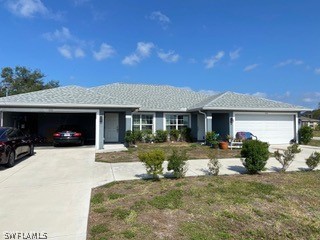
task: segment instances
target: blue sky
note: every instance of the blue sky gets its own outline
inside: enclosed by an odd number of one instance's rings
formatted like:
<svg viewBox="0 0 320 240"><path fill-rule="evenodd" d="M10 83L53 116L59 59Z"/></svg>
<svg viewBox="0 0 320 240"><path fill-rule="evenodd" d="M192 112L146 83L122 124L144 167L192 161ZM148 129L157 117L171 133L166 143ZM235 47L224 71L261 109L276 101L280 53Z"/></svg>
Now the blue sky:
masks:
<svg viewBox="0 0 320 240"><path fill-rule="evenodd" d="M88 87L117 82L135 83L166 84L179 87L187 87L193 90L211 93L229 91L252 94L272 99L315 108L320 100L320 1L316 0L301 1L293 0L201 0L176 1L88 0L0 0L0 20L1 24L0 51L0 67L21 65L34 69L39 69L47 75L47 80L59 80L61 85L78 85Z"/></svg>

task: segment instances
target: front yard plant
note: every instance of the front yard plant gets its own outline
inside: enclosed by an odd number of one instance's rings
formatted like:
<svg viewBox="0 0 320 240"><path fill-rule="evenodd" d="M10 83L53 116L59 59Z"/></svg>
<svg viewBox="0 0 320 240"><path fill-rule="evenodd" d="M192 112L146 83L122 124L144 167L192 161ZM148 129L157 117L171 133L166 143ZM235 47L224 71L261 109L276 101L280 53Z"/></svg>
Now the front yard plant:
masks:
<svg viewBox="0 0 320 240"><path fill-rule="evenodd" d="M310 157L306 159L306 162L307 166L311 169L309 170L314 170L320 163L320 153L318 152L314 152L309 156Z"/></svg>
<svg viewBox="0 0 320 240"><path fill-rule="evenodd" d="M188 160L188 157L185 151L179 151L175 149L171 152L173 153L168 157L168 164L167 169L168 171L172 171L173 169L173 176L176 178L180 178L184 177L188 169L186 161Z"/></svg>
<svg viewBox="0 0 320 240"><path fill-rule="evenodd" d="M153 180L154 179L158 179L159 178L158 174L163 174L163 166L162 166L165 159L165 152L159 149L155 149L147 152L140 152L138 155L139 159L143 162L146 167L146 170L148 174L152 175Z"/></svg>
<svg viewBox="0 0 320 240"><path fill-rule="evenodd" d="M241 159L244 166L250 174L256 174L260 172L264 169L266 164L269 157L269 153L268 149L269 145L267 143L259 141L260 140L246 140L248 141L244 141L241 152Z"/></svg>
<svg viewBox="0 0 320 240"><path fill-rule="evenodd" d="M219 161L216 156L216 155L213 151L209 151L208 154L209 161L207 165L208 167L209 176L210 175L218 175L219 173L219 172L221 165Z"/></svg>
<svg viewBox="0 0 320 240"><path fill-rule="evenodd" d="M311 127L307 126L302 126L299 130L298 134L299 136L299 143L304 144L308 144L311 140L313 137L313 129Z"/></svg>
<svg viewBox="0 0 320 240"><path fill-rule="evenodd" d="M276 152L275 150L274 155L277 161L279 161L282 166L281 171L284 172L286 171L293 161L295 157L296 154L301 152L301 149L300 149L298 144L294 144L292 145L287 147L287 150L284 150L283 153L280 153L278 149Z"/></svg>

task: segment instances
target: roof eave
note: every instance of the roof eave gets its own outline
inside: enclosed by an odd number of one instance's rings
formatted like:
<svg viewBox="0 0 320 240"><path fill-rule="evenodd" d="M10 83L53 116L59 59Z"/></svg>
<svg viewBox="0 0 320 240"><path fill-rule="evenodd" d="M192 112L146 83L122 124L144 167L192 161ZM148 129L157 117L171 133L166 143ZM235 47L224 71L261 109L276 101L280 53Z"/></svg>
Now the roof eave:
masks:
<svg viewBox="0 0 320 240"><path fill-rule="evenodd" d="M21 103L0 103L0 107L35 107L39 108L44 107L48 107L71 108L140 108L140 106L138 105L129 105L109 104L63 104L65 103L57 104L39 104Z"/></svg>
<svg viewBox="0 0 320 240"><path fill-rule="evenodd" d="M206 110L225 110L242 111L268 111L285 112L297 112L308 111L311 109L303 108L235 108L231 107L227 108L215 107L204 107L201 109Z"/></svg>

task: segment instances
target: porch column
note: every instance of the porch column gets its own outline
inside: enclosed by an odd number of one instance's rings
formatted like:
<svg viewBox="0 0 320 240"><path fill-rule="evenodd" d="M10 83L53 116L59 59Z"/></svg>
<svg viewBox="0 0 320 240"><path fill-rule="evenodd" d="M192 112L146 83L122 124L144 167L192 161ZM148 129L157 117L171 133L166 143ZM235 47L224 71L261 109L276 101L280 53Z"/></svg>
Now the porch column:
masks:
<svg viewBox="0 0 320 240"><path fill-rule="evenodd" d="M295 115L294 113L294 121L295 125L294 123L295 131L295 139L297 144L299 141L299 120L297 112Z"/></svg>
<svg viewBox="0 0 320 240"><path fill-rule="evenodd" d="M126 111L125 116L126 123L125 125L125 129L126 131L131 130L132 132L132 115L131 111Z"/></svg>
<svg viewBox="0 0 320 240"><path fill-rule="evenodd" d="M207 127L206 131L208 132L212 132L212 115L207 115L206 119Z"/></svg>
<svg viewBox="0 0 320 240"><path fill-rule="evenodd" d="M4 125L3 117L4 117L3 111L1 111L0 114L0 126L3 127Z"/></svg>
<svg viewBox="0 0 320 240"><path fill-rule="evenodd" d="M95 145L96 149L103 149L104 145L104 112L102 110L98 110L96 113L96 128Z"/></svg>

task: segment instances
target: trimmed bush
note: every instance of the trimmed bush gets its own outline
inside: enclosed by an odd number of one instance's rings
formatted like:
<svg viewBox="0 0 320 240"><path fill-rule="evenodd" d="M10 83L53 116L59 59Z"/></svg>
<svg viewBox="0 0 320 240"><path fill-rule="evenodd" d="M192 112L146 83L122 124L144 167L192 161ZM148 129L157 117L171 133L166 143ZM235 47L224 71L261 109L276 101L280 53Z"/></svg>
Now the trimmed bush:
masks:
<svg viewBox="0 0 320 240"><path fill-rule="evenodd" d="M185 176L185 172L186 173L188 168L187 167L186 162L188 158L185 151L179 152L175 149L174 149L172 153L168 158L168 163L167 170L169 171L173 170L173 174L175 178L181 178Z"/></svg>
<svg viewBox="0 0 320 240"><path fill-rule="evenodd" d="M176 129L172 129L173 130L170 130L169 134L171 142L172 141L178 141L180 136L180 131Z"/></svg>
<svg viewBox="0 0 320 240"><path fill-rule="evenodd" d="M206 137L206 141L207 145L213 145L211 146L218 144L218 142L219 134L218 134L213 131L211 132L207 132Z"/></svg>
<svg viewBox="0 0 320 240"><path fill-rule="evenodd" d="M215 154L215 153L210 151L208 154L209 160L208 164L207 165L209 170L207 171L209 171L209 175L218 175L219 173L219 172L221 165Z"/></svg>
<svg viewBox="0 0 320 240"><path fill-rule="evenodd" d="M152 130L149 129L141 131L142 139L143 142L148 143L152 142L154 141L154 137L152 133Z"/></svg>
<svg viewBox="0 0 320 240"><path fill-rule="evenodd" d="M309 156L310 157L306 159L306 163L308 167L312 170L313 170L319 165L320 161L320 153L318 152L314 152Z"/></svg>
<svg viewBox="0 0 320 240"><path fill-rule="evenodd" d="M282 152L284 153L280 153L279 150L275 151L274 153L276 160L278 160L282 166L282 167L281 171L284 172L286 171L293 161L295 157L295 154L300 153L301 151L298 144L294 144L286 148L288 149Z"/></svg>
<svg viewBox="0 0 320 240"><path fill-rule="evenodd" d="M241 152L242 162L244 166L250 174L255 174L263 170L264 169L266 164L269 157L269 153L268 149L269 145L267 143L259 141L260 140L246 140L248 141L244 141Z"/></svg>
<svg viewBox="0 0 320 240"><path fill-rule="evenodd" d="M167 141L168 134L167 131L161 130L156 130L155 137L155 142L162 143Z"/></svg>
<svg viewBox="0 0 320 240"><path fill-rule="evenodd" d="M141 152L138 154L138 158L143 162L146 167L146 170L148 174L151 174L154 179L158 179L159 178L158 174L163 174L163 166L162 166L165 159L165 152L159 149L155 149L147 152Z"/></svg>
<svg viewBox="0 0 320 240"><path fill-rule="evenodd" d="M181 140L184 141L189 142L193 142L193 138L191 134L191 128L185 128L181 130Z"/></svg>
<svg viewBox="0 0 320 240"><path fill-rule="evenodd" d="M311 140L313 136L313 129L311 127L307 126L302 126L299 130L298 134L299 136L299 143L302 144L308 144Z"/></svg>

